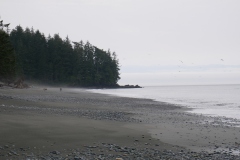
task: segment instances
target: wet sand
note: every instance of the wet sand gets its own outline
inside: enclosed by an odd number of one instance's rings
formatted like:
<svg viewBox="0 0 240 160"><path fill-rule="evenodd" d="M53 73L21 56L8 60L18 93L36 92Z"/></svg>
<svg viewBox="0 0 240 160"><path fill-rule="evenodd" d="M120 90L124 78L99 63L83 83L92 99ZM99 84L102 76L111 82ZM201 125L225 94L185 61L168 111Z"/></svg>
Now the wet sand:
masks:
<svg viewBox="0 0 240 160"><path fill-rule="evenodd" d="M38 158L47 159L53 157L56 159L91 159L95 158L110 159L118 158L129 159L143 158L154 159L165 158L176 159L180 159L184 157L199 157L204 156L207 160L209 155L213 159L220 159L226 157L230 159L239 159L240 139L240 129L233 125L225 122L227 119L216 117L207 117L184 112L188 109L177 106L145 99L125 98L110 96L88 92L83 89L64 89L60 92L59 88L48 88L45 92L41 86L28 89L9 89L11 88L0 89L0 159L15 159Z"/></svg>

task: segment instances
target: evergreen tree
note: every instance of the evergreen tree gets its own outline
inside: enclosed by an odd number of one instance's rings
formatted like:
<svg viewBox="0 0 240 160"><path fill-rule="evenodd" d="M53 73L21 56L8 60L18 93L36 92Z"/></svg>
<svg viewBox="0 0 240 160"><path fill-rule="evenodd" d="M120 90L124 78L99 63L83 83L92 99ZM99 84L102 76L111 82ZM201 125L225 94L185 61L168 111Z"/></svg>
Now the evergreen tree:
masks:
<svg viewBox="0 0 240 160"><path fill-rule="evenodd" d="M24 68L25 68L24 64L25 60L25 56L27 53L26 46L25 48L26 44L23 41L22 36L23 38L24 32L23 34L23 30L21 26L17 26L16 29L12 30L10 35L10 39L13 45L15 51L16 57L16 72L17 76L23 76L24 74Z"/></svg>
<svg viewBox="0 0 240 160"><path fill-rule="evenodd" d="M0 30L0 80L11 81L14 79L15 75L15 65L16 61L13 47L10 41L9 36L9 35L2 30Z"/></svg>
<svg viewBox="0 0 240 160"><path fill-rule="evenodd" d="M84 80L84 69L83 71L84 66L83 62L84 56L83 52L84 50L84 44L81 40L80 42L74 42L73 41L74 45L73 51L75 59L74 73L76 80L74 84L76 85L80 85L83 84Z"/></svg>

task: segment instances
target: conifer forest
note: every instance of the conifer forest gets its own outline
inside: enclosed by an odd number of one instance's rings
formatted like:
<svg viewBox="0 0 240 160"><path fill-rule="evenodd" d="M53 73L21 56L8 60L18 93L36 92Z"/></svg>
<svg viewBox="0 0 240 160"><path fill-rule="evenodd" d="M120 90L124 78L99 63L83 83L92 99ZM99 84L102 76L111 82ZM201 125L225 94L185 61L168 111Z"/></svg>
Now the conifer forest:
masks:
<svg viewBox="0 0 240 160"><path fill-rule="evenodd" d="M0 30L0 80L9 79L13 79L17 77L24 77L25 80L35 81L40 83L53 84L64 84L73 86L96 87L112 87L117 86L117 83L120 78L119 69L119 63L115 53L109 50L105 51L93 45L88 42L84 43L83 41L73 42L67 37L63 39L57 34L51 36L45 37L45 35L38 30L26 28L25 30L20 26L18 26L9 33L4 32L4 30Z"/></svg>

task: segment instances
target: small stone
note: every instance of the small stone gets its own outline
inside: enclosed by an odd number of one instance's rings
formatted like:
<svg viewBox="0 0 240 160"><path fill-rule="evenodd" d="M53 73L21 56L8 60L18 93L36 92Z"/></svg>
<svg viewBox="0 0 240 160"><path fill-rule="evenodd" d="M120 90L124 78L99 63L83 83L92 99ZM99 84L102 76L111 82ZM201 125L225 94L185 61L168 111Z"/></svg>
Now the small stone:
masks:
<svg viewBox="0 0 240 160"><path fill-rule="evenodd" d="M58 151L54 151L50 152L50 153L58 155L61 153Z"/></svg>
<svg viewBox="0 0 240 160"><path fill-rule="evenodd" d="M76 156L75 158L74 156L74 160L81 160L81 158Z"/></svg>

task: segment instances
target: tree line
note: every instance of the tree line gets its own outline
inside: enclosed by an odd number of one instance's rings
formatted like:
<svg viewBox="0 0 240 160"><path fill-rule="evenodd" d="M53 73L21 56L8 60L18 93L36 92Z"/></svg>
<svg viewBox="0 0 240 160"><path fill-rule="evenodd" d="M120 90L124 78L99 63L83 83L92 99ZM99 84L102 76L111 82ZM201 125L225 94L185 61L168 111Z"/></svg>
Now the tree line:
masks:
<svg viewBox="0 0 240 160"><path fill-rule="evenodd" d="M45 38L44 34L37 30L26 28L25 30L20 26L18 26L10 32L9 37L11 43L13 47L15 59L10 62L4 62L14 67L16 77L17 76L23 76L27 80L42 82L52 84L68 84L76 86L105 86L107 87L116 86L119 79L119 63L115 53L109 52L111 50L105 51L89 43L90 42L83 43L83 41L75 42L71 42L67 36L64 40L57 33L53 37L49 36ZM6 58L8 56L0 54Z"/></svg>

